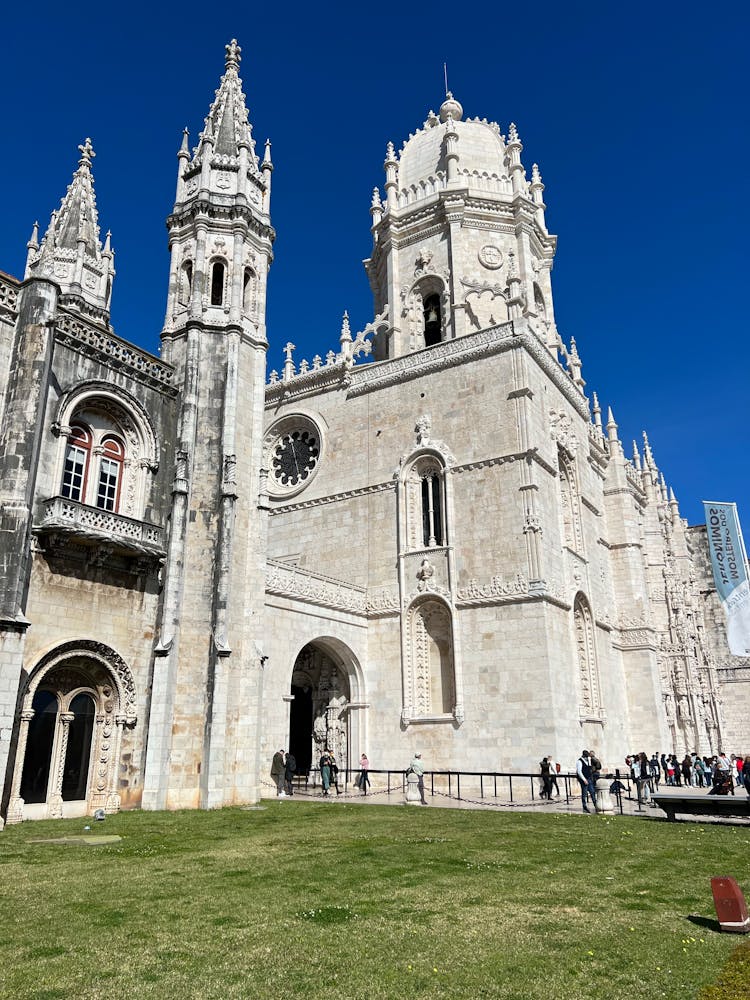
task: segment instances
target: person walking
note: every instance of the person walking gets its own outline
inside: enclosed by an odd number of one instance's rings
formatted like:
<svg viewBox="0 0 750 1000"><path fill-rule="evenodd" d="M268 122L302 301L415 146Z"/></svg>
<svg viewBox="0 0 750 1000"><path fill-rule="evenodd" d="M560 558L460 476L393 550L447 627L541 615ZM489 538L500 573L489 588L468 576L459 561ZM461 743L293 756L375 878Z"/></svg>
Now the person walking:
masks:
<svg viewBox="0 0 750 1000"><path fill-rule="evenodd" d="M556 793L556 797L560 797L560 791L557 779L557 774L561 771L561 767L560 763L555 761L553 756L551 754L547 756L550 766L550 786L555 788Z"/></svg>
<svg viewBox="0 0 750 1000"><path fill-rule="evenodd" d="M425 797L424 782L424 773L425 769L421 757L421 753L415 753L409 769L418 776L418 788L420 795L422 805L428 805Z"/></svg>
<svg viewBox="0 0 750 1000"><path fill-rule="evenodd" d="M591 798L592 804L596 813L596 794L595 787L593 783L593 770L590 763L590 756L588 750L584 750L578 760L576 766L576 772L581 787L582 807L584 812L591 813L587 806L587 795Z"/></svg>
<svg viewBox="0 0 750 1000"><path fill-rule="evenodd" d="M360 772L358 780L358 787L363 795L367 795L367 788L370 784L369 773L369 761L365 753L362 753L360 760Z"/></svg>
<svg viewBox="0 0 750 1000"><path fill-rule="evenodd" d="M326 747L320 759L319 765L323 790L323 796L328 797L331 780L331 758L330 753Z"/></svg>
<svg viewBox="0 0 750 1000"><path fill-rule="evenodd" d="M293 779L296 772L296 757L290 752L286 753L284 779L285 777L285 786L286 794L293 797Z"/></svg>
<svg viewBox="0 0 750 1000"><path fill-rule="evenodd" d="M285 763L284 752L283 747L274 754L270 771L271 777L276 786L277 792L277 796L284 796L285 772Z"/></svg>

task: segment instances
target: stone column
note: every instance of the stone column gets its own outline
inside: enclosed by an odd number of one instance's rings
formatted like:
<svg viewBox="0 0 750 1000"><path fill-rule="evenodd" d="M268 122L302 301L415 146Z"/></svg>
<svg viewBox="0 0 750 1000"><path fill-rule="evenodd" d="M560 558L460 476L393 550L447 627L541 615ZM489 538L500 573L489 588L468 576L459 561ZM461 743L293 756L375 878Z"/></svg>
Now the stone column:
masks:
<svg viewBox="0 0 750 1000"><path fill-rule="evenodd" d="M53 784L48 796L48 809L50 818L62 818L63 805L62 790L70 723L74 721L74 713L66 712L59 715L60 729L56 747L54 752L52 764L54 769Z"/></svg>
<svg viewBox="0 0 750 1000"><path fill-rule="evenodd" d="M28 736L29 723L34 717L35 713L33 709L25 709L21 714L14 772L12 782L10 800L7 817L7 823L20 823L23 819L23 811L24 801L20 795L20 788Z"/></svg>

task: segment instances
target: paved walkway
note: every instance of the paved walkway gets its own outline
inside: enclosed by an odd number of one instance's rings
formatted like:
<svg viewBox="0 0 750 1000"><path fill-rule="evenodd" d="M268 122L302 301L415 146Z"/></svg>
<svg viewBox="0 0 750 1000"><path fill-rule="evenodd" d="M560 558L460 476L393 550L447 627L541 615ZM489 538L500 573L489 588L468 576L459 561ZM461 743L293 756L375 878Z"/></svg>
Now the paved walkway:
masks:
<svg viewBox="0 0 750 1000"><path fill-rule="evenodd" d="M470 797L458 798L436 790L432 796L426 788L427 807L455 809L478 809L487 811L546 812L582 814L581 795L571 796L567 802L565 796L554 797L550 803L545 799L520 796L511 802L509 798L500 796ZM406 805L404 794L400 789L380 788L376 785L366 796L350 786L338 796L334 790L325 798L319 786L295 789L293 798L283 797L279 800L291 803L297 801L313 802L332 807L337 803L354 803L365 806L384 805ZM623 793L622 800L622 814L647 819L667 820L665 814L659 807L648 804L639 805L635 797L629 798ZM693 822L716 822L749 825L750 821L739 818L728 818L696 817ZM697 797L705 796L706 791L695 790L688 793L685 789L661 787L660 794L693 794ZM262 796L267 799L277 798L270 782L263 785ZM620 815L620 807L614 794L612 800L615 807L615 815ZM743 789L736 794L746 795Z"/></svg>

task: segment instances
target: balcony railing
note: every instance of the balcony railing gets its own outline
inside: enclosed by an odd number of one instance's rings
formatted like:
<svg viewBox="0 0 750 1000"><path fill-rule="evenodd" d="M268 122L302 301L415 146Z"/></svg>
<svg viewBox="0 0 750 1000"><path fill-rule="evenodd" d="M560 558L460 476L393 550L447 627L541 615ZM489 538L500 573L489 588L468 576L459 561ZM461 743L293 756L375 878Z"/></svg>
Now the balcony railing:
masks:
<svg viewBox="0 0 750 1000"><path fill-rule="evenodd" d="M36 534L62 533L90 543L106 543L126 552L164 556L164 532L161 527L62 497L56 496L44 502L42 522L34 528Z"/></svg>

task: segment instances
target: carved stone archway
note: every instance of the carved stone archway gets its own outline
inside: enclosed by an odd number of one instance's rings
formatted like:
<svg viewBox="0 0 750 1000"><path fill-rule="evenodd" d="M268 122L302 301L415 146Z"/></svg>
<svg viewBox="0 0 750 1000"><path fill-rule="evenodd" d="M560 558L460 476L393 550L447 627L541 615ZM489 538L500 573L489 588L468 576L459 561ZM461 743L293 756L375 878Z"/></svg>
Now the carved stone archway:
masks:
<svg viewBox="0 0 750 1000"><path fill-rule="evenodd" d="M355 657L343 642L325 637L307 643L299 652L294 663L291 681L290 727L288 744L297 761L298 773L305 773L316 766L323 751L326 747L333 752L340 770L353 767L364 747L363 741L364 735L360 709L366 707L361 699L362 684L361 671Z"/></svg>
<svg viewBox="0 0 750 1000"><path fill-rule="evenodd" d="M136 691L131 671L119 655L105 644L89 640L73 640L58 646L42 656L27 676L17 723L17 748L7 820L11 823L33 818L55 818L88 814L100 808L110 813L119 811L118 772L123 730L136 724ZM36 741L44 741L44 747L39 747Z"/></svg>

